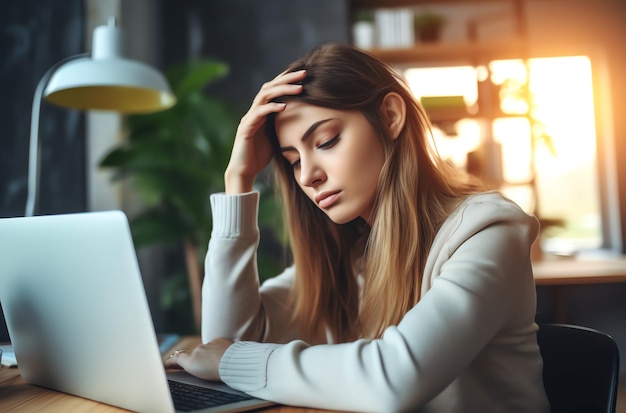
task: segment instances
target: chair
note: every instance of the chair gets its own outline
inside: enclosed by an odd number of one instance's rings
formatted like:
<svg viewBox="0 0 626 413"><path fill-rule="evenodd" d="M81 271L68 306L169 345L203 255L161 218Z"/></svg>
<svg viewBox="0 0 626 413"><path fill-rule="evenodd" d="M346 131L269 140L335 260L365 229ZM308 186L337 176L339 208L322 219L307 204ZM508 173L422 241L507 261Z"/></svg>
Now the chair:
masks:
<svg viewBox="0 0 626 413"><path fill-rule="evenodd" d="M537 337L544 364L543 376L545 389L552 408L552 413L584 413L615 413L619 374L619 350L614 340L609 335L594 329L579 326L563 324L544 324L539 326Z"/></svg>

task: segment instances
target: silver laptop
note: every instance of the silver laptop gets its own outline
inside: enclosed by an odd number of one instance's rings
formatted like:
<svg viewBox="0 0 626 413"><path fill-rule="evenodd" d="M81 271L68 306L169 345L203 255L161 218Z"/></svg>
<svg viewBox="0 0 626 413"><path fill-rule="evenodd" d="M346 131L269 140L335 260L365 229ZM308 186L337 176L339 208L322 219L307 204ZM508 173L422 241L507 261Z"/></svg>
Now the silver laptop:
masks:
<svg viewBox="0 0 626 413"><path fill-rule="evenodd" d="M0 219L0 298L21 375L27 382L135 411L151 413L181 411L179 403L175 409L168 379L214 389L248 398L196 411L209 412L239 412L271 405L268 401L253 399L222 384L199 380L183 372L165 372L126 216L121 211L109 211L19 218Z"/></svg>

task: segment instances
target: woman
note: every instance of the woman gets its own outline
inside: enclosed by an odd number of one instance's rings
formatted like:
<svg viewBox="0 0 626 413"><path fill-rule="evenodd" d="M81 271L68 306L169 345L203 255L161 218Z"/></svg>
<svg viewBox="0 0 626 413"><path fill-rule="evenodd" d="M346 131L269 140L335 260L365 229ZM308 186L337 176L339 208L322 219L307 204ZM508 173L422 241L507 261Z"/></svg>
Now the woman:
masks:
<svg viewBox="0 0 626 413"><path fill-rule="evenodd" d="M486 191L439 159L429 144L429 120L399 75L374 57L346 45L328 44L315 49L261 88L247 114L241 120L225 176L226 192L211 197L214 226L206 260L206 273L203 290L202 344L191 353L178 353L167 362L208 380L219 380L255 396L285 404L351 411L502 412L536 412L549 411L542 383L542 362L536 340L535 290L528 250L538 232L537 220L497 193ZM294 265L259 287L255 260L259 234L257 226L258 193L253 190L254 179L273 158L284 204Z"/></svg>

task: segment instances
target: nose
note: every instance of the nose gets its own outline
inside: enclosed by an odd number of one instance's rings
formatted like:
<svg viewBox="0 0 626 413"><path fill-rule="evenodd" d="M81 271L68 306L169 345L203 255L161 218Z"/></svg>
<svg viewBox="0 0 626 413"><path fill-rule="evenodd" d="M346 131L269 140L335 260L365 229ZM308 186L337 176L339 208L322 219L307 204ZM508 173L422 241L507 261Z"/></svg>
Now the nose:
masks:
<svg viewBox="0 0 626 413"><path fill-rule="evenodd" d="M322 183L326 180L326 176L322 167L316 163L315 163L313 159L305 159L307 160L301 158L300 163L300 172L299 181L302 186L311 187L317 186Z"/></svg>

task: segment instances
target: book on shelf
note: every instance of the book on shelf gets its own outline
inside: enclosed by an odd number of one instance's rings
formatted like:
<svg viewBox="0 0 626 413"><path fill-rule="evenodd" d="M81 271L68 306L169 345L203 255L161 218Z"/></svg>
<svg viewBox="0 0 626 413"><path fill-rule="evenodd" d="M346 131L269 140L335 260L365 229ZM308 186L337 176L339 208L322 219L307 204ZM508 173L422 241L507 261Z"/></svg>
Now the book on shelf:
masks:
<svg viewBox="0 0 626 413"><path fill-rule="evenodd" d="M413 23L413 10L406 8L377 8L374 13L374 20L377 34L376 43L376 47L381 48L403 48L410 47L414 44Z"/></svg>

